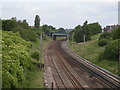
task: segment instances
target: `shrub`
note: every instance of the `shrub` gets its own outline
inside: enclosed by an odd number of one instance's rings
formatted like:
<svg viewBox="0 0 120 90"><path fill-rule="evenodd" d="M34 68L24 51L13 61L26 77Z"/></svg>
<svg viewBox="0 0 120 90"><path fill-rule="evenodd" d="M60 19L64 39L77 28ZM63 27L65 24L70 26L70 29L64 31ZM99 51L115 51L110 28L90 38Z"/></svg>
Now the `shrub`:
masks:
<svg viewBox="0 0 120 90"><path fill-rule="evenodd" d="M105 32L101 34L99 40L104 39L111 39L112 37L111 33L109 32Z"/></svg>
<svg viewBox="0 0 120 90"><path fill-rule="evenodd" d="M8 31L19 32L21 37L25 40L35 42L37 41L37 37L36 33L32 30L31 29L28 25L28 24L24 19L23 23L22 21L13 20L12 19L8 20L2 20L2 28L4 31Z"/></svg>
<svg viewBox="0 0 120 90"><path fill-rule="evenodd" d="M37 36L34 31L26 29L22 29L24 30L20 30L20 34L22 38L28 41L36 42L37 40Z"/></svg>
<svg viewBox="0 0 120 90"><path fill-rule="evenodd" d="M100 41L99 39L98 45L100 46L104 46L108 44L108 40L106 39L101 39Z"/></svg>
<svg viewBox="0 0 120 90"><path fill-rule="evenodd" d="M117 28L112 31L112 37L115 41L115 39L120 39L120 27Z"/></svg>
<svg viewBox="0 0 120 90"><path fill-rule="evenodd" d="M27 74L25 73L27 72L31 70L32 70L32 62L31 58L29 54L31 43L26 41L22 38L20 37L19 33L14 33L11 31L3 31L2 34L2 87L5 88L17 88L21 87L21 85L26 79Z"/></svg>
<svg viewBox="0 0 120 90"><path fill-rule="evenodd" d="M106 59L119 60L119 52L120 44L119 46L120 39L116 40L115 40L111 42L107 45L105 49L104 56Z"/></svg>
<svg viewBox="0 0 120 90"><path fill-rule="evenodd" d="M31 57L37 60L39 60L40 56L38 55L40 55L38 51L34 52L32 52Z"/></svg>

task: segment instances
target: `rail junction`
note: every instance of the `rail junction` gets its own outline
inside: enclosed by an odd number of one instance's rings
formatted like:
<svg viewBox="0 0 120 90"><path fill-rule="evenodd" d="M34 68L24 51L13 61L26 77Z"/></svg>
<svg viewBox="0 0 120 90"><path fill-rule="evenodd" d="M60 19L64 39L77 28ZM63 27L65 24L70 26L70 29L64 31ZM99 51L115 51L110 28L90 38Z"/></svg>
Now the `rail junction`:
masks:
<svg viewBox="0 0 120 90"><path fill-rule="evenodd" d="M77 55L73 52L67 47L66 42L65 40L55 40L57 41L52 41L46 49L44 54L45 64L45 68L44 66L45 72L45 76L44 78L45 82L45 86L48 88L54 89L58 89L58 90L62 88L63 89L67 90L68 89L86 90L90 89L91 90L95 89L96 90L100 89L107 90L120 90L120 78L117 76L100 67L93 64Z"/></svg>

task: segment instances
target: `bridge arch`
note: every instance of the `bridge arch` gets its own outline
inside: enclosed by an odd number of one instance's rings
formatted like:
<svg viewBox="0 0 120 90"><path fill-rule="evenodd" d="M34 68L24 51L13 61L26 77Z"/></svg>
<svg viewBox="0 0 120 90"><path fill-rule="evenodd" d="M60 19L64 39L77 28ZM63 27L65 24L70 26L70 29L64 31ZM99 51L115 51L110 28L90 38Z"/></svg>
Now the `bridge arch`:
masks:
<svg viewBox="0 0 120 90"><path fill-rule="evenodd" d="M67 34L59 33L53 33L52 35L52 39L55 40L56 40L56 37L60 37L60 36L68 38L67 37L69 36Z"/></svg>

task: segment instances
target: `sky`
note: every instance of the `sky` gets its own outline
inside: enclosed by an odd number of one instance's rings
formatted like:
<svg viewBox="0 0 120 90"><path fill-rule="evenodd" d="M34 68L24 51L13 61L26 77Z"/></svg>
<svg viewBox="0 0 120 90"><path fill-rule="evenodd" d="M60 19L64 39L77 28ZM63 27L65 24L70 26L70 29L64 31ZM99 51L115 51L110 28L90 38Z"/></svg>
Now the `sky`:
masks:
<svg viewBox="0 0 120 90"><path fill-rule="evenodd" d="M120 0L28 0L21 0L23 1L17 0L1 0L0 3L0 17L2 17L2 19L9 19L12 17L17 17L18 20L22 20L26 19L30 26L32 26L34 25L34 21L35 15L39 15L41 20L40 24L42 25L45 24L51 25L57 28L61 28L60 27L71 29L69 28L74 28L78 25L82 25L87 19L88 23L99 22L102 27L104 27L108 25L111 25L118 24L118 1Z"/></svg>

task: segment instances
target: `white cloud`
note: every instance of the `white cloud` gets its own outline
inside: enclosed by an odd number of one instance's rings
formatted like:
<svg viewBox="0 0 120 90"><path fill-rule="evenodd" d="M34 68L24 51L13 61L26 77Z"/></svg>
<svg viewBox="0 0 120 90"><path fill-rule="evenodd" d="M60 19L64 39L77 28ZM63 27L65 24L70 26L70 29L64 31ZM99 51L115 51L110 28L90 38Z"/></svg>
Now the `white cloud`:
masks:
<svg viewBox="0 0 120 90"><path fill-rule="evenodd" d="M90 22L95 22L97 21L104 26L108 24L117 24L117 2L97 2L89 2L91 3L85 2L87 3L83 2L63 2L32 2L34 3L28 2L23 2L19 3L15 2L13 3L7 2L9 3L3 3L3 17L4 19L9 18L16 16L19 19L25 19L31 24L29 25L33 25L34 21L34 18L37 13L41 18L41 22L47 23L57 27L74 28L76 25L81 24L86 20L88 20Z"/></svg>
<svg viewBox="0 0 120 90"><path fill-rule="evenodd" d="M120 0L21 0L23 1L19 0L1 0L1 2L118 2Z"/></svg>

